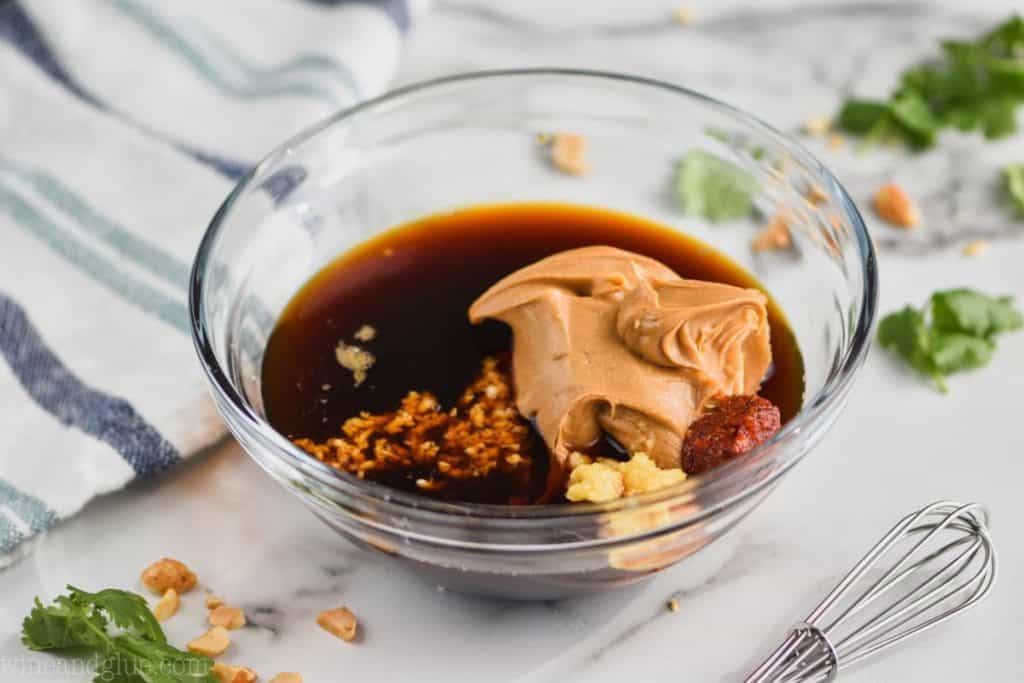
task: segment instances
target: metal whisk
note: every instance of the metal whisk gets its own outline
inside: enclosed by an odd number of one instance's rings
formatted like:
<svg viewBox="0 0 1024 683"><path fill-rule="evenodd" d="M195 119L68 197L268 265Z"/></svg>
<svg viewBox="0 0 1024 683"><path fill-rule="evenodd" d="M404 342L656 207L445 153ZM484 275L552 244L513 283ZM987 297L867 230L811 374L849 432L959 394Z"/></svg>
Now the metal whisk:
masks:
<svg viewBox="0 0 1024 683"><path fill-rule="evenodd" d="M982 505L939 501L905 517L872 548L803 622L797 623L779 647L745 679L745 683L783 683L834 680L839 672L942 622L981 600L989 591L996 577L996 558L988 530L988 513Z"/></svg>

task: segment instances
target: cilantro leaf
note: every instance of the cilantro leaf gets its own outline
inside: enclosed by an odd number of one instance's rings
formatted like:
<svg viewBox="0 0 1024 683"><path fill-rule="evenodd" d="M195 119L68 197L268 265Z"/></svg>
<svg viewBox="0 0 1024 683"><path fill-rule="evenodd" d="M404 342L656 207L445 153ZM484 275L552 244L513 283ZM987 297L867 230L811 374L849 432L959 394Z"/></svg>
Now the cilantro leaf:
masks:
<svg viewBox="0 0 1024 683"><path fill-rule="evenodd" d="M995 349L994 343L984 338L980 338L965 334L942 332L934 329L930 331L929 340L930 361L935 371L943 375L984 366L989 362Z"/></svg>
<svg viewBox="0 0 1024 683"><path fill-rule="evenodd" d="M116 652L101 663L97 671L97 680L108 680L101 677L108 672L113 672L126 677L125 682L136 680L130 676L134 676L148 683L204 683L217 680L210 674L213 664L209 657L179 650L164 643L153 642L137 636L125 634L115 638Z"/></svg>
<svg viewBox="0 0 1024 683"><path fill-rule="evenodd" d="M908 143L915 147L928 147L934 144L940 125L922 95L914 90L908 89L895 94L888 106L889 111L893 120L898 123L904 137Z"/></svg>
<svg viewBox="0 0 1024 683"><path fill-rule="evenodd" d="M95 681L107 683L217 683L215 678L210 672L214 663L207 657L178 650L167 644L165 636L143 597L130 592L113 589L90 593L68 585L68 594L57 597L51 605L45 606L36 598L33 608L22 624L22 641L29 649L98 656L100 660Z"/></svg>
<svg viewBox="0 0 1024 683"><path fill-rule="evenodd" d="M704 217L715 222L742 218L750 215L753 207L753 194L757 186L753 176L740 166L704 151L695 149L686 153L679 166L675 181L676 194L685 213Z"/></svg>
<svg viewBox="0 0 1024 683"><path fill-rule="evenodd" d="M880 137L898 137L911 147L924 148L934 145L941 128L954 127L966 132L977 130L990 139L1003 137L1016 132L1016 108L1024 102L1024 20L1016 15L975 41L943 41L941 59L908 69L902 75L899 86L886 101L852 99L844 103L837 118L839 125L849 132L867 137L869 142Z"/></svg>
<svg viewBox="0 0 1024 683"><path fill-rule="evenodd" d="M96 608L104 611L112 623L126 630L158 643L165 643L166 639L160 626L144 598L138 594L115 589L108 589L95 593L89 593L68 585L72 600L80 604L91 604Z"/></svg>
<svg viewBox="0 0 1024 683"><path fill-rule="evenodd" d="M885 102L875 100L859 99L850 99L844 103L838 115L837 120L840 126L849 132L861 135L866 135L878 126L882 120L890 115L889 108Z"/></svg>
<svg viewBox="0 0 1024 683"><path fill-rule="evenodd" d="M995 54L1004 57L1012 57L1019 52L1020 46L1024 44L1024 20L1019 16L1014 16L1003 24L994 29L980 41Z"/></svg>
<svg viewBox="0 0 1024 683"><path fill-rule="evenodd" d="M910 366L922 374L930 376L935 380L941 391L947 391L942 375L931 356L929 330L926 324L924 313L911 306L907 306L899 311L887 315L879 324L878 339L882 347L894 349Z"/></svg>
<svg viewBox="0 0 1024 683"><path fill-rule="evenodd" d="M88 611L65 596L60 596L51 607L44 607L38 599L35 600L35 606L22 623L23 643L29 648L35 650L63 650L78 647L104 649L109 638L106 633L106 621L102 614L93 615L90 619Z"/></svg>
<svg viewBox="0 0 1024 683"><path fill-rule="evenodd" d="M932 378L941 392L946 392L945 377L950 374L983 366L990 361L996 347L994 338L997 334L1024 328L1024 315L1014 307L1011 297L993 297L971 290L962 288L935 292L923 309L907 306L886 316L879 324L878 338L882 347L894 350L915 370Z"/></svg>
<svg viewBox="0 0 1024 683"><path fill-rule="evenodd" d="M1004 174L1008 194L1017 212L1018 216L1024 217L1024 164L1004 166Z"/></svg>
<svg viewBox="0 0 1024 683"><path fill-rule="evenodd" d="M954 289L933 294L931 300L931 310L934 328L940 331L950 333L961 333L985 339L1002 332L1018 329L1024 325L1024 318L1019 311L1014 308L1012 297L993 297L968 289Z"/></svg>

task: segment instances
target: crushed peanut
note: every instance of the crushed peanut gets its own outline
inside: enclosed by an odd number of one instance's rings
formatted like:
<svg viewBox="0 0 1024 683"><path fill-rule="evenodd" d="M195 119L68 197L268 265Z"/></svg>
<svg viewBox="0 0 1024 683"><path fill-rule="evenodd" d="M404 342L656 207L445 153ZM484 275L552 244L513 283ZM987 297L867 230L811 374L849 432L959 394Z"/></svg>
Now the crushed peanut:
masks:
<svg viewBox="0 0 1024 683"><path fill-rule="evenodd" d="M874 194L873 203L874 209L882 219L895 226L906 228L912 228L920 222L920 213L916 205L902 188L894 183L886 183Z"/></svg>
<svg viewBox="0 0 1024 683"><path fill-rule="evenodd" d="M185 564L170 558L164 558L146 568L142 574L141 580L154 594L163 596L167 590L172 588L179 594L186 593L196 585L196 576Z"/></svg>
<svg viewBox="0 0 1024 683"><path fill-rule="evenodd" d="M229 630L235 630L241 628L245 625L246 621L245 615L241 609L224 605L220 605L215 608L209 613L208 618L210 625L223 627Z"/></svg>
<svg viewBox="0 0 1024 683"><path fill-rule="evenodd" d="M421 491L442 491L448 487L489 477L499 477L525 485L529 480L536 441L529 424L516 410L509 371L494 357L484 359L481 371L450 411L443 410L438 400L429 393L409 392L396 412L377 414L363 413L344 422L341 436L318 443L308 439L296 439L295 444L327 465L363 478L398 472L407 474Z"/></svg>
<svg viewBox="0 0 1024 683"><path fill-rule="evenodd" d="M213 665L211 672L217 679L221 683L252 683L258 679L258 675L250 668L224 664L218 662Z"/></svg>
<svg viewBox="0 0 1024 683"><path fill-rule="evenodd" d="M340 340L335 351L335 356L338 363L343 367L353 373L354 385L358 387L367 379L368 372L375 362L376 358L372 353L354 344L350 345Z"/></svg>
<svg viewBox="0 0 1024 683"><path fill-rule="evenodd" d="M224 600L218 596L214 595L208 595L205 599L205 607L209 610L213 610L219 607L224 604Z"/></svg>
<svg viewBox="0 0 1024 683"><path fill-rule="evenodd" d="M964 245L962 252L965 256L972 257L981 256L989 250L990 244L984 240L973 240Z"/></svg>
<svg viewBox="0 0 1024 683"><path fill-rule="evenodd" d="M551 160L556 169L564 173L572 175L583 175L590 170L586 157L587 147L587 139L581 135L564 132L559 132L552 135L539 137L543 144L551 144Z"/></svg>
<svg viewBox="0 0 1024 683"><path fill-rule="evenodd" d="M667 608L672 612L677 612L679 608L679 601L675 598L671 598L667 603Z"/></svg>
<svg viewBox="0 0 1024 683"><path fill-rule="evenodd" d="M335 636L347 642L351 642L356 638L358 627L358 623L356 617L350 610L345 607L340 607L335 609L322 612L317 616L317 623L321 628Z"/></svg>
<svg viewBox="0 0 1024 683"><path fill-rule="evenodd" d="M155 617L159 622L163 622L170 618L177 612L180 605L180 596L174 588L168 588L152 610Z"/></svg>
<svg viewBox="0 0 1024 683"><path fill-rule="evenodd" d="M227 650L231 643L231 639L228 630L221 626L215 626L201 636L191 641L187 645L187 649L191 652L201 654L212 657L220 655Z"/></svg>
<svg viewBox="0 0 1024 683"><path fill-rule="evenodd" d="M268 683L303 683L303 679L300 674L293 672L282 672L273 677Z"/></svg>
<svg viewBox="0 0 1024 683"><path fill-rule="evenodd" d="M846 142L845 137L838 133L834 133L829 136L828 141L829 148L833 150L838 150L844 147Z"/></svg>
<svg viewBox="0 0 1024 683"><path fill-rule="evenodd" d="M786 249L792 247L792 238L788 218L781 212L774 215L769 224L754 237L751 243L751 248L757 252Z"/></svg>
<svg viewBox="0 0 1024 683"><path fill-rule="evenodd" d="M376 337L377 333L375 328L369 325L364 324L355 332L354 337L357 340L364 342L372 341Z"/></svg>
<svg viewBox="0 0 1024 683"><path fill-rule="evenodd" d="M815 137L821 137L827 134L830 130L832 126L832 121L829 117L821 115L812 116L805 120L802 126L802 131L807 135Z"/></svg>
<svg viewBox="0 0 1024 683"><path fill-rule="evenodd" d="M602 458L595 462L588 463L582 460L571 470L566 498L571 501L606 502L663 488L684 481L687 475L680 469L661 469L645 453L636 453L629 461L623 462Z"/></svg>
<svg viewBox="0 0 1024 683"><path fill-rule="evenodd" d="M821 186L815 183L811 183L808 188L805 194L805 197L810 204L814 206L819 206L825 203L829 200L829 196Z"/></svg>
<svg viewBox="0 0 1024 683"><path fill-rule="evenodd" d="M696 14L694 8L687 3L683 3L675 8L672 15L675 22L682 26L689 26L696 20Z"/></svg>

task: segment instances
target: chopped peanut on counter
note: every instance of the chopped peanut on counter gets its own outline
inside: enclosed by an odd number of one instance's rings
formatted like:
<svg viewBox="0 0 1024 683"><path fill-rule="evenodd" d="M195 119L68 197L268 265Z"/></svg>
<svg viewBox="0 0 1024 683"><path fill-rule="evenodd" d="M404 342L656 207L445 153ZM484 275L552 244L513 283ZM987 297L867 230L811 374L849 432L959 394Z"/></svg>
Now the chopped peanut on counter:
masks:
<svg viewBox="0 0 1024 683"><path fill-rule="evenodd" d="M980 256L987 252L990 246L988 242L984 240L973 240L964 245L962 252L965 256L972 257Z"/></svg>
<svg viewBox="0 0 1024 683"><path fill-rule="evenodd" d="M201 636L191 641L187 645L187 649L192 652L212 657L219 655L228 649L231 643L230 635L227 629L221 626L215 626Z"/></svg>
<svg viewBox="0 0 1024 683"><path fill-rule="evenodd" d="M258 679L258 675L251 669L244 667L227 665L222 663L215 663L211 671L220 683L252 683Z"/></svg>
<svg viewBox="0 0 1024 683"><path fill-rule="evenodd" d="M774 216L766 227L761 230L753 239L750 247L757 252L786 249L792 247L792 237L787 218L780 213Z"/></svg>
<svg viewBox="0 0 1024 683"><path fill-rule="evenodd" d="M224 605L220 605L210 611L208 618L209 623L213 626L221 626L229 630L235 630L243 627L246 623L245 615L241 609Z"/></svg>
<svg viewBox="0 0 1024 683"><path fill-rule="evenodd" d="M335 636L347 642L353 641L357 635L358 623L356 617L350 610L345 607L340 607L335 609L322 612L317 616L317 623L321 628Z"/></svg>
<svg viewBox="0 0 1024 683"><path fill-rule="evenodd" d="M205 600L205 605L208 610L213 610L220 606L224 604L224 600L218 596L214 595L208 595Z"/></svg>
<svg viewBox="0 0 1024 683"><path fill-rule="evenodd" d="M551 144L551 161L557 170L570 175L582 175L591 170L586 159L587 139L581 135L564 132L560 132L549 136L541 136L540 141Z"/></svg>
<svg viewBox="0 0 1024 683"><path fill-rule="evenodd" d="M185 564L170 558L164 558L144 569L141 580L153 593L163 596L167 590L172 588L179 594L186 593L196 585L196 576Z"/></svg>
<svg viewBox="0 0 1024 683"><path fill-rule="evenodd" d="M802 126L802 131L807 135L815 137L821 137L828 133L832 126L832 121L829 117L821 115L812 116L805 120Z"/></svg>
<svg viewBox="0 0 1024 683"><path fill-rule="evenodd" d="M159 622L165 621L171 617L177 612L180 605L180 599L177 591L173 588L168 588L152 610L155 617Z"/></svg>
<svg viewBox="0 0 1024 683"><path fill-rule="evenodd" d="M303 683L303 679L300 674L293 672L282 672L273 677L268 683Z"/></svg>
<svg viewBox="0 0 1024 683"><path fill-rule="evenodd" d="M882 219L895 226L906 228L912 228L920 222L920 213L916 205L902 187L894 183L886 183L874 194L873 203L874 209Z"/></svg>
<svg viewBox="0 0 1024 683"><path fill-rule="evenodd" d="M682 26L689 26L696 20L696 13L693 7L689 3L684 3L677 6L673 11L673 18L676 23Z"/></svg>
<svg viewBox="0 0 1024 683"><path fill-rule="evenodd" d="M818 184L812 183L809 186L804 196L811 205L818 206L825 203L829 200L829 196L825 190Z"/></svg>

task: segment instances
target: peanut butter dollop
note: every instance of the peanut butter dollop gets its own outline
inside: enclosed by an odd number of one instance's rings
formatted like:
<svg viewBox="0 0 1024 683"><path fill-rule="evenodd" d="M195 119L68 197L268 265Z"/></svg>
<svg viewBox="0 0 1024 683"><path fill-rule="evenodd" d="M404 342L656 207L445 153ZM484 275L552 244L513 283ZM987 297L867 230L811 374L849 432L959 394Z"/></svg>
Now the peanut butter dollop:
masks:
<svg viewBox="0 0 1024 683"><path fill-rule="evenodd" d="M571 451L591 448L606 432L631 453L647 453L659 467L679 467L682 442L688 428L715 395L755 394L772 360L764 293L719 283L683 279L657 260L615 248L595 245L559 253L523 268L498 282L474 302L468 314L473 324L492 317L513 328L513 363L517 409L535 422L555 459L553 470L562 471Z"/></svg>

